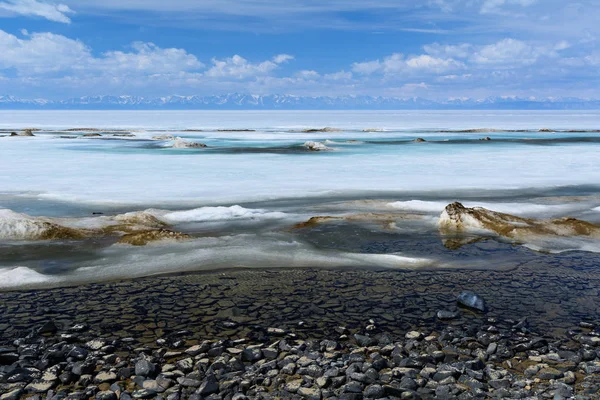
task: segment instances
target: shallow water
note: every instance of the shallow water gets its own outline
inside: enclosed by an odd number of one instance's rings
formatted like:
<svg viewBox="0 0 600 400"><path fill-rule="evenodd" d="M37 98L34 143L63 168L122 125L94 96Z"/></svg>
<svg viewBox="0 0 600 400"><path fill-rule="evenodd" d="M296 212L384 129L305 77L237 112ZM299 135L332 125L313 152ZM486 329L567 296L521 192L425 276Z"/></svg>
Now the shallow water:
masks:
<svg viewBox="0 0 600 400"><path fill-rule="evenodd" d="M596 158L600 145L599 112L482 112L0 112L0 128L7 132L37 126L36 137L0 137L0 208L80 229L96 229L118 214L149 209L169 229L191 235L192 239L181 243L165 242L139 247L118 244L119 235L93 235L85 239L31 240L26 234L17 240L7 234L7 224L0 219L0 289L60 286L161 274L241 267L253 268L310 267L337 268L456 268L507 270L528 262L550 262L566 256L594 260L600 249L600 241L592 237L533 238L519 243L490 235L446 237L438 232L437 219L447 204L456 201L522 217L545 219L572 217L600 225L600 169ZM172 148L174 141L155 136L168 135L206 144L207 148ZM66 131L78 127L101 128L100 137L84 137L85 131ZM308 141L322 142L329 151L310 151L304 144ZM315 216L331 217L322 223L299 226ZM337 128L326 132L304 130L327 127ZM226 129L248 129L252 131L222 131Z"/></svg>

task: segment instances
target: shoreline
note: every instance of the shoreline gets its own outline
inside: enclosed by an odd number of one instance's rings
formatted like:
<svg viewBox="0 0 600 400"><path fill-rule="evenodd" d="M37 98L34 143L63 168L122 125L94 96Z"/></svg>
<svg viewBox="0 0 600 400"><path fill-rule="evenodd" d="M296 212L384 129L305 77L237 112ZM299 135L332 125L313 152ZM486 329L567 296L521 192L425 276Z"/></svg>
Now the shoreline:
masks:
<svg viewBox="0 0 600 400"><path fill-rule="evenodd" d="M600 301L596 293L600 280L593 272L593 266L580 266L548 265L525 265L508 272L460 270L424 271L286 269L238 270L173 275L49 290L0 293L0 391L2 400L15 400L43 394L48 398L123 400L134 398L191 399L364 398L415 399L444 398L568 398L576 394L582 399L593 399L600 388L600 332L597 318ZM477 292L485 300L486 312L456 306L457 295L466 290Z"/></svg>

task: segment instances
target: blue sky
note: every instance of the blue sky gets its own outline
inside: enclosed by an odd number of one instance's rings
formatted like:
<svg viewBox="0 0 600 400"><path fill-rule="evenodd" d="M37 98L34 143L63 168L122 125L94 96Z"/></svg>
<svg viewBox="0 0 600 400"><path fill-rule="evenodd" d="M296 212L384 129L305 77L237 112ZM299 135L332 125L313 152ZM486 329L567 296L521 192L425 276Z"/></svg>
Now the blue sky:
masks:
<svg viewBox="0 0 600 400"><path fill-rule="evenodd" d="M368 0L102 0L0 0L0 94L55 99L98 94L149 96L238 93L316 95L374 95L441 99L461 97L481 98L493 96L600 98L600 47L597 39L600 34L600 0Z"/></svg>

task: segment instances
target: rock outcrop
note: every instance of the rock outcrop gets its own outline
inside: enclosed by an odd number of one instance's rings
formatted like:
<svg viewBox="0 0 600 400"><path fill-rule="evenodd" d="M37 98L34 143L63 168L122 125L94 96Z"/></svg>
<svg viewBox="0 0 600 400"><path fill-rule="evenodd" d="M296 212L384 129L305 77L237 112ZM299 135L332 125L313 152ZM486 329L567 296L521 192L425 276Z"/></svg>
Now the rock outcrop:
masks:
<svg viewBox="0 0 600 400"><path fill-rule="evenodd" d="M567 217L553 220L538 220L501 213L479 207L469 208L464 207L461 203L456 202L447 206L441 215L438 224L440 232L444 234L452 234L470 232L487 232L517 241L527 241L531 238L549 236L569 237L576 236L596 237L600 238L600 227L585 221Z"/></svg>

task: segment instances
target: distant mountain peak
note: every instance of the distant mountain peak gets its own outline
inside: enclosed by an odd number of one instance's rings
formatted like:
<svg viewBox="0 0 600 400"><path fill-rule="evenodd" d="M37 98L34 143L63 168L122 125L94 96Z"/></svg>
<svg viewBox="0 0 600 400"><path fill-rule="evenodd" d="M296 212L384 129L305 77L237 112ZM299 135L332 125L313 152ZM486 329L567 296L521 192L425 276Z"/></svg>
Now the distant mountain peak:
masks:
<svg viewBox="0 0 600 400"><path fill-rule="evenodd" d="M0 109L46 109L51 110L86 109L161 110L159 109L206 110L388 110L421 109L428 110L493 109L509 109L513 110L526 109L550 110L569 109L600 109L600 100L550 97L546 98L507 96L488 97L481 99L474 99L466 97L451 97L446 100L431 100L418 97L393 97L350 95L336 96L301 96L289 94L260 95L256 94L231 93L211 96L187 95L172 95L157 97L147 97L128 95L94 95L62 100L32 99L25 99L9 95L0 96Z"/></svg>

